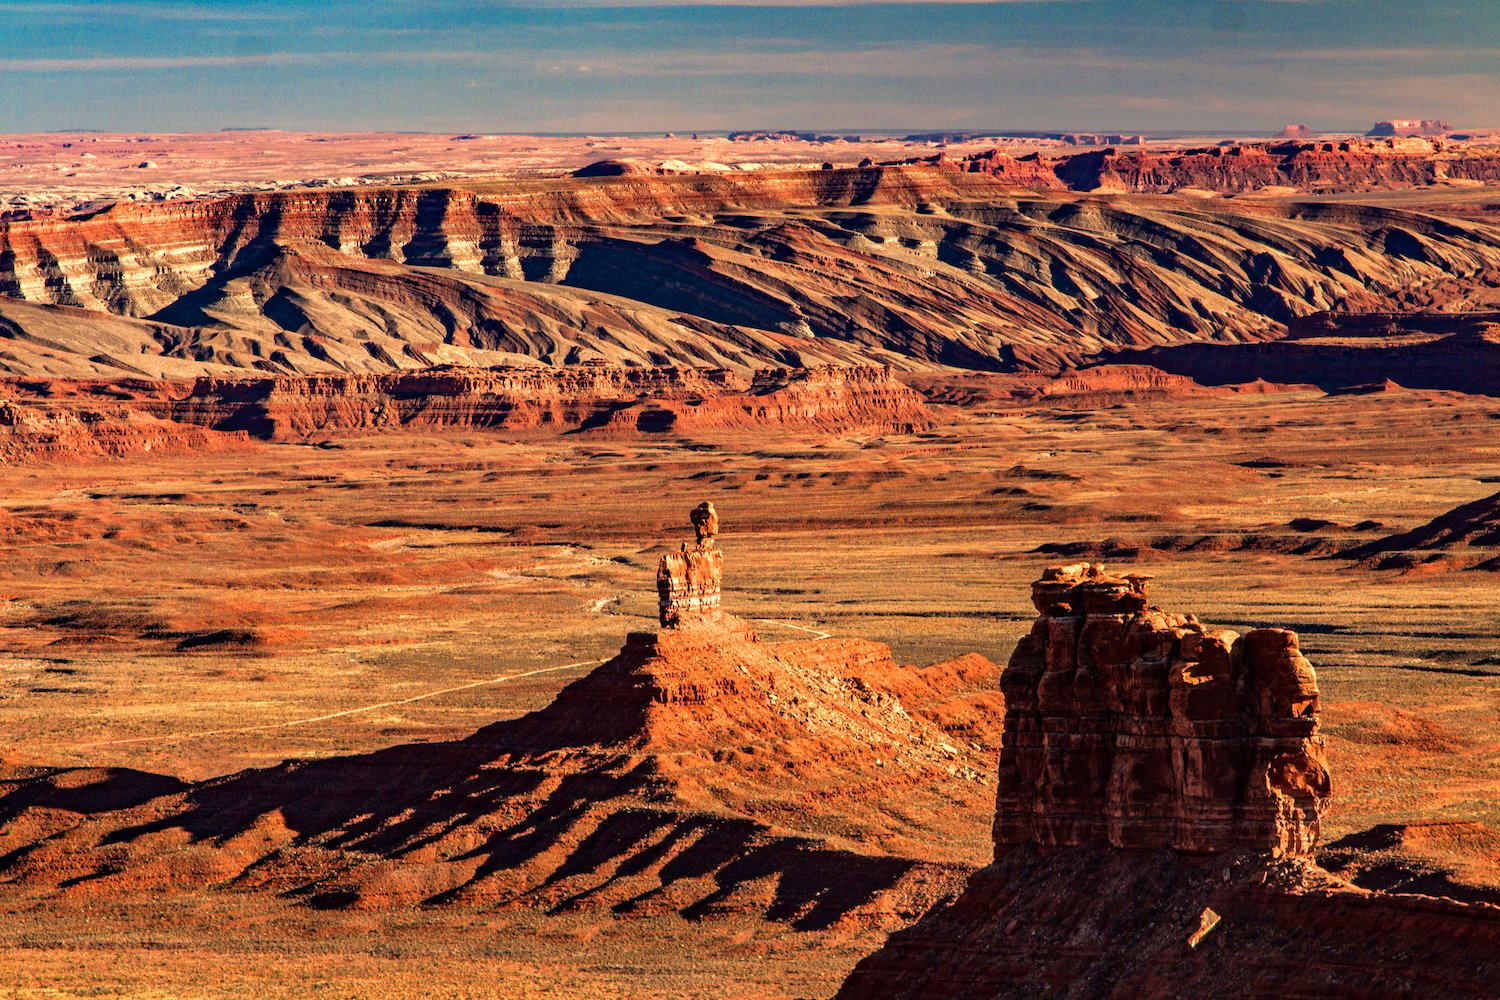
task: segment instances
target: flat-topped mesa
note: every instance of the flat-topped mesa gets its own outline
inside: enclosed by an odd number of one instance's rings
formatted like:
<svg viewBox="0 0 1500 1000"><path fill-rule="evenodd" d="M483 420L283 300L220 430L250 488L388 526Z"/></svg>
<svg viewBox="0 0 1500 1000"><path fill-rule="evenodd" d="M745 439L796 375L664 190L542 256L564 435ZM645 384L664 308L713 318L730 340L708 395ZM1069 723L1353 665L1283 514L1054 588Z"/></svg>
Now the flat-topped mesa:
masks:
<svg viewBox="0 0 1500 1000"><path fill-rule="evenodd" d="M1136 849L1170 848L1197 853L1256 848L1278 855L1311 853L1330 794L1330 779L1321 754L1316 673L1300 652L1295 632L1260 628L1243 635L1147 605L1148 576L1107 574L1102 566L1084 563L1048 569L1032 587L1039 618L1014 652L1001 678L1006 714L994 832L997 853L1027 842L1050 848L1099 842Z"/></svg>
<svg viewBox="0 0 1500 1000"><path fill-rule="evenodd" d="M692 549L684 542L680 551L668 553L661 558L657 574L660 622L664 627L677 627L688 622L720 618L719 612L723 559L715 540L719 527L718 517L712 502L704 502L692 510L691 517L697 539Z"/></svg>

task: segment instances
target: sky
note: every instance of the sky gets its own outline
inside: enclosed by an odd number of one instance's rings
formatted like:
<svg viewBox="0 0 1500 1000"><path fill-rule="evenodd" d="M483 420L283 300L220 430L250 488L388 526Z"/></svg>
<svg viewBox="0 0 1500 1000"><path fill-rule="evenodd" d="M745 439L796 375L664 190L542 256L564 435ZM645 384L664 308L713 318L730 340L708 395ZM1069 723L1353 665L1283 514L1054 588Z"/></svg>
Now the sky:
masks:
<svg viewBox="0 0 1500 1000"><path fill-rule="evenodd" d="M1500 127L1500 0L1005 0L956 3L669 0L197 0L53 0L0 0L0 131L205 131L227 128L522 133L610 133L738 129L883 130L1054 130L1266 134L1292 122L1325 131L1362 130L1377 119L1439 117L1467 127Z"/></svg>

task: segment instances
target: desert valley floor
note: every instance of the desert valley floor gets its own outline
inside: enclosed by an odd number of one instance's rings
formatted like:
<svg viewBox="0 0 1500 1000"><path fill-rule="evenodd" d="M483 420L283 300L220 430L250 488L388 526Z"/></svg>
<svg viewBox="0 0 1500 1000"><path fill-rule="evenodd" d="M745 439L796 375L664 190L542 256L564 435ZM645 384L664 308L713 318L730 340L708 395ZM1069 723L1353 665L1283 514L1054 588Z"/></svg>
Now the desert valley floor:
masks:
<svg viewBox="0 0 1500 1000"><path fill-rule="evenodd" d="M654 563L680 536L686 507L711 498L723 512L727 607L773 642L823 633L889 642L900 663L930 663L974 651L1002 664L1031 618L1026 586L1043 564L1087 556L1157 575L1156 598L1234 627L1273 623L1298 630L1324 690L1326 735L1339 786L1325 844L1383 825L1442 819L1462 824L1386 865L1388 880L1443 876L1493 900L1500 748L1491 729L1500 693L1492 572L1465 569L1467 549L1433 549L1436 561L1385 569L1337 553L1419 526L1493 492L1500 475L1494 399L1400 389L1331 396L1315 389L1084 391L1029 405L978 397L995 376L956 377L967 405L933 405L938 425L918 434L764 436L728 433L674 440L509 438L479 432L399 434L256 446L206 463L194 455L78 465L8 467L4 688L8 765L106 767L200 779L296 757L345 757L399 744L452 740L546 704L560 688L614 653L628 632L655 626ZM159 978L170 995L345 995L401 995L417 983L434 995L508 995L825 996L882 931L868 918L805 932L731 913L699 919L500 909L321 910L248 893L71 892L6 896L5 965L24 996L147 994ZM936 818L946 844L905 846L975 867L988 861L987 814L982 810ZM993 796L993 760L979 752L964 781L979 801Z"/></svg>

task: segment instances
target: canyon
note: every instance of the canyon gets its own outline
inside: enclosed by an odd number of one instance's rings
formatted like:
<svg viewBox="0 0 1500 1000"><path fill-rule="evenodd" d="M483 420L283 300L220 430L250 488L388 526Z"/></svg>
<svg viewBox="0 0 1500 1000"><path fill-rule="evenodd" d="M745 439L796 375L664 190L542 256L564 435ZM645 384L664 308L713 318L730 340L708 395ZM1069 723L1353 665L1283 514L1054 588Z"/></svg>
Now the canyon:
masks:
<svg viewBox="0 0 1500 1000"><path fill-rule="evenodd" d="M349 996L1171 996L1488 996L1500 900L1495 597L1499 395L1488 363L1500 324L1500 224L1486 147L1404 137L1067 150L1062 144L764 135L712 148L709 139L488 143L518 171L461 170L466 136L399 140L455 152L442 177L364 170L282 185L256 174L189 197L37 199L0 222L0 665L0 972L20 995ZM262 137L275 168L306 136ZM628 167L610 176L567 176L601 159ZM371 137L339 142L385 157Z"/></svg>

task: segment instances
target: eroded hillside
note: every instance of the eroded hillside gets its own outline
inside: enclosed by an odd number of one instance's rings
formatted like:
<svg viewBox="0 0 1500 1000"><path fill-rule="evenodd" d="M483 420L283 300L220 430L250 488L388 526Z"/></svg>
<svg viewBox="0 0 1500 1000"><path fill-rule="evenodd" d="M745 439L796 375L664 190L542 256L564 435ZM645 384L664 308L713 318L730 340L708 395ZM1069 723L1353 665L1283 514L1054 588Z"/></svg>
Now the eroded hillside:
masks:
<svg viewBox="0 0 1500 1000"><path fill-rule="evenodd" d="M274 373L375 372L440 364L564 364L588 359L733 368L851 362L1003 370L1050 370L1122 348L1263 341L1283 335L1287 321L1319 310L1370 311L1416 304L1461 307L1491 300L1500 281L1500 230L1484 222L1456 221L1392 209L1343 205L1219 204L1165 196L1114 198L1020 192L995 176L918 166L723 176L626 177L475 184L462 189L407 188L253 194L205 202L113 207L84 218L13 221L0 226L0 368L13 374L182 376L239 369Z"/></svg>

